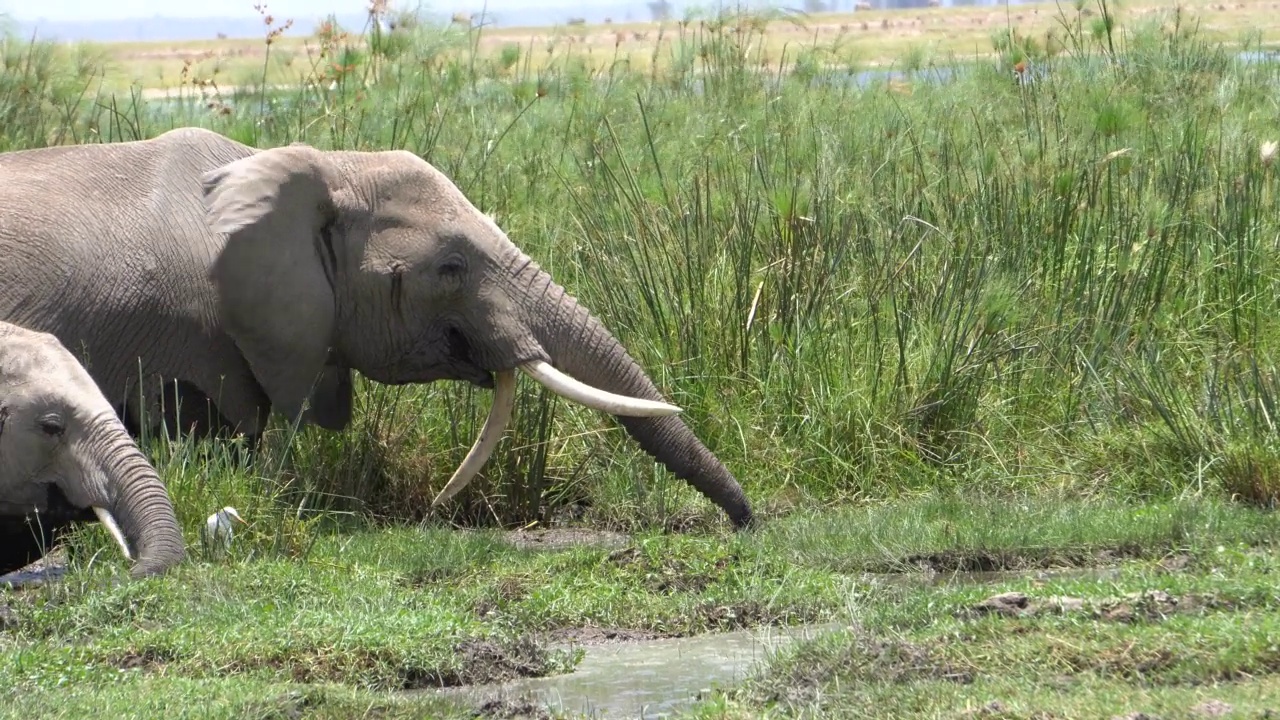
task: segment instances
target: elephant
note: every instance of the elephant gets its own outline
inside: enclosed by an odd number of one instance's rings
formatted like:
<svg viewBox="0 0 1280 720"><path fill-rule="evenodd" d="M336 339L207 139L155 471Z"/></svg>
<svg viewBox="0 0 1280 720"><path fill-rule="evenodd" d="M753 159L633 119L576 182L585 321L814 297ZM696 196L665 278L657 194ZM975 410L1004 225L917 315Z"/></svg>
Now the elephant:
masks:
<svg viewBox="0 0 1280 720"><path fill-rule="evenodd" d="M52 335L0 321L0 574L11 572L39 559L70 524L97 519L106 527L127 558L135 560L130 575L140 577L162 574L185 557L184 544L175 511L163 482L133 440L110 403L77 359Z"/></svg>
<svg viewBox="0 0 1280 720"><path fill-rule="evenodd" d="M753 525L752 506L735 477L695 435L612 333L522 250L441 171L409 151L325 151L300 142L262 150L207 130L186 126L143 140L30 149L0 155L0 317L57 335L68 347L85 349L88 370L136 433L144 417L159 417L198 433L229 430L255 438L274 411L297 423L340 432L352 419L352 372L390 386L452 379L494 390L493 403L479 437L435 503L462 489L483 465L509 420L517 370L566 398L613 415L643 450L719 506L738 530Z"/></svg>

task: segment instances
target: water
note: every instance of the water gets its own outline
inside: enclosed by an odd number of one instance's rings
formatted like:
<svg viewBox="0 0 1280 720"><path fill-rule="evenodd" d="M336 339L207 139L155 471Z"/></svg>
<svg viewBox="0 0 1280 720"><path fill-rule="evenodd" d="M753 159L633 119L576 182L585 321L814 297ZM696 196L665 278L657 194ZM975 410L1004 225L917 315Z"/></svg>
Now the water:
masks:
<svg viewBox="0 0 1280 720"><path fill-rule="evenodd" d="M44 565L38 562L18 570L0 576L0 585L6 585L12 588L32 587L41 585L58 580L65 574L66 568L61 565Z"/></svg>
<svg viewBox="0 0 1280 720"><path fill-rule="evenodd" d="M783 628L760 628L685 638L632 641L586 646L583 660L571 673L549 677L520 679L498 684L413 692L434 692L479 705L487 701L528 699L555 712L603 718L664 718L688 706L711 688L727 688L741 684L753 670L778 650L798 639L809 639L848 627L842 622ZM1020 580L1042 581L1073 578L1106 579L1119 570L1105 567L1016 572L1006 571L942 573L864 574L861 584L905 587L991 585Z"/></svg>
<svg viewBox="0 0 1280 720"><path fill-rule="evenodd" d="M796 639L808 639L846 627L841 623L786 628L762 628L689 637L606 644L587 647L584 658L572 673L542 678L526 678L499 684L414 692L435 692L479 704L487 700L529 697L554 712L604 718L665 718L695 701L708 690L740 684L760 661Z"/></svg>

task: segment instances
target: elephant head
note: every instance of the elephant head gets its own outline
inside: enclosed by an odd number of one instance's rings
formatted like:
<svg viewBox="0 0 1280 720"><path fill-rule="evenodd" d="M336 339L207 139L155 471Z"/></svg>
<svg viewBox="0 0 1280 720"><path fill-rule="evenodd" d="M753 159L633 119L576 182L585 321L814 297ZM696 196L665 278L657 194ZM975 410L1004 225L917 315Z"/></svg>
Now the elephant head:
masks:
<svg viewBox="0 0 1280 720"><path fill-rule="evenodd" d="M130 573L135 577L161 573L184 558L183 540L171 501L159 476L140 451L87 371L55 337L0 321L0 525L4 525L3 572L11 571L44 554L35 535L51 538L50 528L98 516L129 559L136 559Z"/></svg>
<svg viewBox="0 0 1280 720"><path fill-rule="evenodd" d="M510 414L515 371L520 370L566 398L615 415L643 449L722 508L737 528L752 524L751 506L737 481L691 431L615 337L515 244L438 169L409 152L326 152L298 144L260 151L202 175L209 225L227 241L209 273L218 290L220 318L277 410L296 418L308 404L318 423L342 427L350 415L350 368L385 384L423 383L443 379L461 380L495 389L494 405L480 437L437 502L460 489L486 460ZM346 399L320 394L318 389L342 387Z"/></svg>

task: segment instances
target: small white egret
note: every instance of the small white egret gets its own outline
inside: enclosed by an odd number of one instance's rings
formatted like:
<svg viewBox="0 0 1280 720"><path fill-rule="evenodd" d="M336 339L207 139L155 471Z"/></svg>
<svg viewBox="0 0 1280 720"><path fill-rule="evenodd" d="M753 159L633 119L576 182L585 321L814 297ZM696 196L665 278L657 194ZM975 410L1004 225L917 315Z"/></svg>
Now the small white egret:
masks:
<svg viewBox="0 0 1280 720"><path fill-rule="evenodd" d="M211 548L216 547L221 550L229 549L233 534L233 520L242 524L247 524L233 507L227 506L209 516L206 521L203 537L205 546Z"/></svg>

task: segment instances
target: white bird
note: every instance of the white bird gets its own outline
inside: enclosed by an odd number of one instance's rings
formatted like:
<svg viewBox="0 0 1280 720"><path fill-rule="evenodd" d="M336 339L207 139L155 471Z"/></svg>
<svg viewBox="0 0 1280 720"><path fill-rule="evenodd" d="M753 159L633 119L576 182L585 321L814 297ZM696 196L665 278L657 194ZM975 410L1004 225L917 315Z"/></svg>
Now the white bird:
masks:
<svg viewBox="0 0 1280 720"><path fill-rule="evenodd" d="M203 539L207 548L216 544L223 550L229 549L233 534L233 520L242 524L247 524L233 507L227 506L209 516L206 521Z"/></svg>

